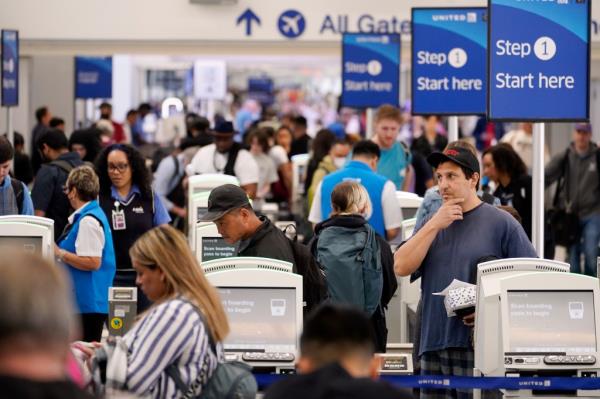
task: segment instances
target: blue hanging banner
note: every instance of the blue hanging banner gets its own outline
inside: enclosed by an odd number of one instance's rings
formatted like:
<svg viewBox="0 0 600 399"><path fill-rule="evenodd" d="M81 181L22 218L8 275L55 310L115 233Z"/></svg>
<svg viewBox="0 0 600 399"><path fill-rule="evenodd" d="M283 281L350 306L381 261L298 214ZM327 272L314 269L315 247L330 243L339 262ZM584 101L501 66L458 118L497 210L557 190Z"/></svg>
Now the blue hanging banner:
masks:
<svg viewBox="0 0 600 399"><path fill-rule="evenodd" d="M1 30L1 51L2 55L1 78L1 106L18 106L19 78L19 35L17 30Z"/></svg>
<svg viewBox="0 0 600 399"><path fill-rule="evenodd" d="M560 121L585 121L589 119L590 30L591 0L524 1L520 0L489 0L489 63L488 118L493 120L553 122Z"/></svg>
<svg viewBox="0 0 600 399"><path fill-rule="evenodd" d="M341 105L348 107L362 108L371 107L377 107L383 104L399 105L399 85L401 40L399 34L370 34L344 33L342 41L342 88Z"/></svg>
<svg viewBox="0 0 600 399"><path fill-rule="evenodd" d="M487 10L483 8L412 8L412 114L461 115L486 114L486 84Z"/></svg>
<svg viewBox="0 0 600 399"><path fill-rule="evenodd" d="M87 99L112 98L112 57L78 57L75 57L75 98L82 99Z"/></svg>

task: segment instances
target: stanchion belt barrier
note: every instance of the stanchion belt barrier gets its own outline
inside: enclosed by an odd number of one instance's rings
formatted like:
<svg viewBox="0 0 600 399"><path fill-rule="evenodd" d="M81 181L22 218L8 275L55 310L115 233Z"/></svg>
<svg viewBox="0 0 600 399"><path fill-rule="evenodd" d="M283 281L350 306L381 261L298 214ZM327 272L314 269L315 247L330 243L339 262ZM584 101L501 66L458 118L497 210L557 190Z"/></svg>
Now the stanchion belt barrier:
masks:
<svg viewBox="0 0 600 399"><path fill-rule="evenodd" d="M566 377L464 377L431 375L433 376L381 376L380 379L400 387L411 388L454 389L470 389L493 390L501 389L516 390L522 389L543 390L596 390L600 389L600 378ZM261 390L265 389L270 385L278 381L290 377L286 375L259 374L255 374L258 385Z"/></svg>

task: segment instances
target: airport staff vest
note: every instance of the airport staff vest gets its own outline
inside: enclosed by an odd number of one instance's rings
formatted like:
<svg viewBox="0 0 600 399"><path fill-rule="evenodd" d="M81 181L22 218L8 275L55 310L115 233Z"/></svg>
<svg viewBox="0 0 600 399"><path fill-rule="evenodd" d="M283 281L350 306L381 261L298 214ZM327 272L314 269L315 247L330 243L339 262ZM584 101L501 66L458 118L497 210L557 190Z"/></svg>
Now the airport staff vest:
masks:
<svg viewBox="0 0 600 399"><path fill-rule="evenodd" d="M146 232L153 228L154 212L154 205L152 199L145 199L139 194L134 194L129 203L125 204L119 202L119 210L123 210L125 215L126 228L123 230L115 230L112 224L112 214L115 209L115 203L116 199L112 197L110 193L100 196L100 204L106 216L109 221L114 243L117 270L127 269L132 270L132 264L129 255L129 250L137 239Z"/></svg>
<svg viewBox="0 0 600 399"><path fill-rule="evenodd" d="M103 229L105 239L100 268L94 271L85 271L77 269L67 264L71 276L76 300L80 313L95 313L108 314L108 289L112 284L115 272L115 254L113 246L113 241L107 218L96 200L87 204L79 213L74 216L73 224L69 225L58 245L60 248L72 253L76 253L76 249L75 245L78 234L80 221L86 216L92 216L100 223Z"/></svg>
<svg viewBox="0 0 600 399"><path fill-rule="evenodd" d="M386 178L373 172L367 164L359 161L351 161L342 169L326 176L323 180L321 190L321 204L322 218L327 219L332 211L331 204L331 194L334 188L338 183L349 180L353 180L357 181L364 186L368 193L372 204L372 213L368 221L375 231L383 237L385 237L385 225L383 216L382 201L382 193L387 180Z"/></svg>

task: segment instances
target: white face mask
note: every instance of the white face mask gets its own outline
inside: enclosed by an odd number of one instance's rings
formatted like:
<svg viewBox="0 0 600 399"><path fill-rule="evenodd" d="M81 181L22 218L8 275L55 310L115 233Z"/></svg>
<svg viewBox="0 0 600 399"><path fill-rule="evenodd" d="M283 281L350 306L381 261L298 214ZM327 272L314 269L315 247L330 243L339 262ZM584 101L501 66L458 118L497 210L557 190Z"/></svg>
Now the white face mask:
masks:
<svg viewBox="0 0 600 399"><path fill-rule="evenodd" d="M333 164L337 167L335 168L339 169L343 168L346 163L346 158L344 157L333 157Z"/></svg>

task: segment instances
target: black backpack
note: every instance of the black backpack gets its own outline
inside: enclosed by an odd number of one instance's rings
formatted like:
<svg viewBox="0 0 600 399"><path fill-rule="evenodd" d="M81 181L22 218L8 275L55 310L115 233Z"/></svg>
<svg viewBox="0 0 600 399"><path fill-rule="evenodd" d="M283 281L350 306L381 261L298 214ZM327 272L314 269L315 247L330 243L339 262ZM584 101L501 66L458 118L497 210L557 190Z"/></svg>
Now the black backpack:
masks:
<svg viewBox="0 0 600 399"><path fill-rule="evenodd" d="M17 205L18 210L18 214L22 214L23 209L24 195L23 183L21 181L11 178L11 184L14 194Z"/></svg>
<svg viewBox="0 0 600 399"><path fill-rule="evenodd" d="M324 273L318 262L313 255L309 246L303 244L298 241L297 233L292 240L286 236L293 252L294 260L293 272L303 277L303 293L305 305L304 310L305 316L309 313L321 303L327 300L329 297L326 278ZM295 230L295 225L288 225L284 230L284 235L290 227Z"/></svg>

